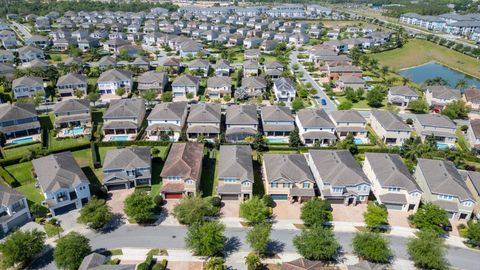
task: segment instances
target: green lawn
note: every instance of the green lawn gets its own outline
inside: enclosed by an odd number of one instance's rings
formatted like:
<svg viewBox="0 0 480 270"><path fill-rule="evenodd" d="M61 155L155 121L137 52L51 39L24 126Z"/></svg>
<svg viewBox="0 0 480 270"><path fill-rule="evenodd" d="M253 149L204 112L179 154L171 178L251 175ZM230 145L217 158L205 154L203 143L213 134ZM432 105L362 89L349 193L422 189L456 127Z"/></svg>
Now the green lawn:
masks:
<svg viewBox="0 0 480 270"><path fill-rule="evenodd" d="M460 150L465 151L469 151L470 147L470 145L468 141L466 139L463 133L459 127L456 131L457 139L457 145L458 145Z"/></svg>
<svg viewBox="0 0 480 270"><path fill-rule="evenodd" d="M29 162L26 162L15 164L8 166L5 167L5 171L6 169L19 183L23 185L27 183L31 183L36 182L35 178L33 177L32 170L33 166L31 161L27 161Z"/></svg>
<svg viewBox="0 0 480 270"><path fill-rule="evenodd" d="M91 149L83 149L85 150L76 151L72 152L72 154L79 165L81 167L92 166L92 156Z"/></svg>
<svg viewBox="0 0 480 270"><path fill-rule="evenodd" d="M49 146L49 150L54 150L63 147L72 147L89 142L89 138L86 136L82 137L74 138L56 139L58 138L51 138Z"/></svg>
<svg viewBox="0 0 480 270"><path fill-rule="evenodd" d="M44 197L40 190L40 189L35 188L35 183L26 183L28 184L23 184L23 185L16 188L15 189L25 195L29 204L29 205L36 204L40 204L44 199Z"/></svg>
<svg viewBox="0 0 480 270"><path fill-rule="evenodd" d="M15 156L19 156L20 157L25 156L29 154L29 150L33 148L38 149L42 148L41 147L41 143L39 142L40 143L31 144L23 146L20 146L12 148L4 149L4 150L6 157L7 158Z"/></svg>
<svg viewBox="0 0 480 270"><path fill-rule="evenodd" d="M363 99L356 103L351 103L353 104L353 108L351 109L371 109L372 107L368 105L368 103L366 99ZM335 96L336 99L341 103L347 100L345 97L346 96ZM381 107L383 107L387 104L387 100L385 98L383 102L382 101L383 106Z"/></svg>
<svg viewBox="0 0 480 270"><path fill-rule="evenodd" d="M423 64L433 61L435 61L475 77L480 78L480 60L471 57L425 40L411 39L401 48L371 55L379 61L379 66L388 66L396 70L397 70Z"/></svg>
<svg viewBox="0 0 480 270"><path fill-rule="evenodd" d="M48 223L47 222L44 226L45 231L48 237L51 237L58 236L64 231L62 227L60 226L55 225Z"/></svg>
<svg viewBox="0 0 480 270"><path fill-rule="evenodd" d="M153 158L152 163L152 177L151 182L152 186L151 188L150 195L153 197L160 193L160 191L162 183L160 178L160 174L164 164L161 158Z"/></svg>
<svg viewBox="0 0 480 270"><path fill-rule="evenodd" d="M216 161L217 153L216 155L217 150L210 151L206 149L205 149L202 167L202 171L200 187L201 192L204 197L211 196L213 195L215 179Z"/></svg>

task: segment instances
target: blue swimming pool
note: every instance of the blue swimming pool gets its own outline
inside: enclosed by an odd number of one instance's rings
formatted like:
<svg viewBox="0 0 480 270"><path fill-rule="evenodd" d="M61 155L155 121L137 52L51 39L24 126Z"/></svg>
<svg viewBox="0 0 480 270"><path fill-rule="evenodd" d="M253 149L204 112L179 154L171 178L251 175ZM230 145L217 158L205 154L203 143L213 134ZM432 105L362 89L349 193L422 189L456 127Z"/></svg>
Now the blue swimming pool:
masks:
<svg viewBox="0 0 480 270"><path fill-rule="evenodd" d="M288 143L288 138L267 138L268 142L271 143Z"/></svg>
<svg viewBox="0 0 480 270"><path fill-rule="evenodd" d="M354 138L354 142L357 146L358 145L364 144L363 140L359 138Z"/></svg>
<svg viewBox="0 0 480 270"><path fill-rule="evenodd" d="M23 138L15 140L12 141L13 144L19 144L31 142L33 141L33 137L25 137L27 138Z"/></svg>
<svg viewBox="0 0 480 270"><path fill-rule="evenodd" d="M447 144L441 143L437 143L436 145L438 149L448 149L449 147L449 145Z"/></svg>
<svg viewBox="0 0 480 270"><path fill-rule="evenodd" d="M84 128L82 127L74 127L73 129L69 129L64 132L68 134L79 135L83 135L84 133Z"/></svg>
<svg viewBox="0 0 480 270"><path fill-rule="evenodd" d="M128 141L128 138L130 138L126 135L122 135L118 136L114 136L110 137L110 141Z"/></svg>

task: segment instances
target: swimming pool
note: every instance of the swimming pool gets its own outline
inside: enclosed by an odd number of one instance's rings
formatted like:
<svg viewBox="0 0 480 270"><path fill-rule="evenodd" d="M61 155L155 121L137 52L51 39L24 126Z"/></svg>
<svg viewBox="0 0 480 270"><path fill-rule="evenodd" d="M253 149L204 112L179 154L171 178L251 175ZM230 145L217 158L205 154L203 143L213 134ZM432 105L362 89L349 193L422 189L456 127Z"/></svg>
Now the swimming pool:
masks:
<svg viewBox="0 0 480 270"><path fill-rule="evenodd" d="M110 141L128 141L128 138L130 138L126 135L123 135L119 136L114 136L110 137Z"/></svg>
<svg viewBox="0 0 480 270"><path fill-rule="evenodd" d="M75 127L72 129L68 129L64 132L67 134L80 135L84 134L84 128L82 127Z"/></svg>
<svg viewBox="0 0 480 270"><path fill-rule="evenodd" d="M31 142L33 141L33 137L25 137L27 138L23 138L15 140L12 141L13 144L19 144Z"/></svg>
<svg viewBox="0 0 480 270"><path fill-rule="evenodd" d="M437 143L436 145L438 149L448 149L449 147L449 145L447 144L441 143Z"/></svg>
<svg viewBox="0 0 480 270"><path fill-rule="evenodd" d="M288 143L288 139L286 138L267 138L268 142L271 143Z"/></svg>
<svg viewBox="0 0 480 270"><path fill-rule="evenodd" d="M354 144L359 145L364 144L363 140L359 138L354 138Z"/></svg>

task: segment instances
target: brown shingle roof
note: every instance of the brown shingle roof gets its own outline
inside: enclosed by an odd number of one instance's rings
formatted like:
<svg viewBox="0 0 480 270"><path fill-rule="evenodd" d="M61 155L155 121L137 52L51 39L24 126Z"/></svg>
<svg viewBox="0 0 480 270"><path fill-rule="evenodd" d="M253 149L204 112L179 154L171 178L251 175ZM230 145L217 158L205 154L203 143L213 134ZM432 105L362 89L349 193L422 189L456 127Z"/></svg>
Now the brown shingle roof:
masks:
<svg viewBox="0 0 480 270"><path fill-rule="evenodd" d="M197 181L200 180L201 169L203 156L203 144L189 143L174 143L171 148L160 175L162 177L175 176L179 176L185 179L192 179Z"/></svg>

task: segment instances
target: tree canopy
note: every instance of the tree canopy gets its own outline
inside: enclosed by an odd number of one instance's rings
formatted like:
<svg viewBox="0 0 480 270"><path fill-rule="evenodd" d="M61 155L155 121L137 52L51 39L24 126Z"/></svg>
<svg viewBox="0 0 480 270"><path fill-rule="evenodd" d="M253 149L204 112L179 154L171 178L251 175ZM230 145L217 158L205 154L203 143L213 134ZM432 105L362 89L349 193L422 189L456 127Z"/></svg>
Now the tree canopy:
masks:
<svg viewBox="0 0 480 270"><path fill-rule="evenodd" d="M2 263L4 267L9 268L14 266L18 264L24 265L28 264L31 260L43 250L45 242L46 237L45 233L35 229L27 231L16 231L7 236L4 242L0 244L0 251L2 255Z"/></svg>
<svg viewBox="0 0 480 270"><path fill-rule="evenodd" d="M415 238L410 238L407 243L407 250L416 267L424 269L434 269L439 270L448 269L447 262L445 258L446 252L446 247L443 239L438 236L434 231L418 231Z"/></svg>
<svg viewBox="0 0 480 270"><path fill-rule="evenodd" d="M386 208L382 205L380 205L374 202L369 202L367 207L367 211L363 213L364 220L367 226L370 230L375 230L379 229L380 226L388 224L388 213Z"/></svg>
<svg viewBox="0 0 480 270"><path fill-rule="evenodd" d="M57 242L54 252L54 257L55 263L59 268L67 270L77 270L84 258L86 256L91 253L91 248L89 242L90 240L76 232L70 232L70 233L60 238Z"/></svg>
<svg viewBox="0 0 480 270"><path fill-rule="evenodd" d="M314 227L307 229L302 230L302 232L294 238L293 243L299 253L304 257L310 260L315 260L330 261L334 260L337 255L340 248L340 245L335 238L332 230L321 226L314 226Z"/></svg>
<svg viewBox="0 0 480 270"><path fill-rule="evenodd" d="M212 205L209 201L205 199L200 196L186 196L181 199L179 203L175 206L173 210L173 214L181 224L190 225L197 222L203 222L206 216L216 216L219 212L219 208Z"/></svg>
<svg viewBox="0 0 480 270"><path fill-rule="evenodd" d="M256 223L260 223L264 222L270 217L271 213L271 209L267 206L263 200L256 196L255 196L245 201L240 204L240 217L243 218L249 222L254 224Z"/></svg>
<svg viewBox="0 0 480 270"><path fill-rule="evenodd" d="M307 227L318 225L319 226L324 226L326 221L327 222L332 220L332 211L330 203L327 201L316 197L303 203L301 210L301 218L304 223Z"/></svg>
<svg viewBox="0 0 480 270"><path fill-rule="evenodd" d="M352 241L352 245L355 253L361 258L375 263L389 263L392 257L392 252L389 246L389 242L378 233L370 232L357 232Z"/></svg>
<svg viewBox="0 0 480 270"><path fill-rule="evenodd" d="M111 212L110 207L106 204L105 200L96 198L97 197L93 197L80 211L80 215L78 218L78 222L85 224L92 229L97 230L101 229L106 226L113 216Z"/></svg>
<svg viewBox="0 0 480 270"><path fill-rule="evenodd" d="M225 227L224 225L217 221L208 221L203 223L195 223L190 226L188 230L187 234L185 238L186 245L195 255L202 256L212 256L219 255L223 251L225 243L224 233Z"/></svg>
<svg viewBox="0 0 480 270"><path fill-rule="evenodd" d="M446 116L450 118L451 119L468 119L468 113L470 112L470 108L466 106L465 102L462 100L456 100L446 105L443 109L441 113L441 114Z"/></svg>
<svg viewBox="0 0 480 270"><path fill-rule="evenodd" d="M270 240L271 224L265 223L262 223L254 225L247 234L246 240L254 251L259 254L264 253Z"/></svg>
<svg viewBox="0 0 480 270"><path fill-rule="evenodd" d="M153 216L155 212L156 205L152 198L145 192L141 191L136 191L126 198L125 203L124 210L128 217L133 219L139 223L145 223L149 221Z"/></svg>
<svg viewBox="0 0 480 270"><path fill-rule="evenodd" d="M418 229L428 231L432 231L438 234L444 233L442 226L449 224L448 216L447 211L432 203L428 202L421 206L414 215L412 215L411 221Z"/></svg>

